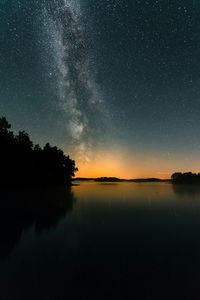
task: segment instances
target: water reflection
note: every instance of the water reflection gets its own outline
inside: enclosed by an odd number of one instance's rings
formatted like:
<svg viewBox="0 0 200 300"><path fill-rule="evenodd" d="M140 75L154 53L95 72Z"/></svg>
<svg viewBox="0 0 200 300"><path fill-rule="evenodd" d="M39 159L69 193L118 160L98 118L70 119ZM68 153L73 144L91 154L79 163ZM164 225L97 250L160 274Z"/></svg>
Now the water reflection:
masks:
<svg viewBox="0 0 200 300"><path fill-rule="evenodd" d="M44 230L48 230L53 227L57 226L60 220L65 217L67 212L72 210L74 205L75 199L70 187L42 188L21 189L12 187L11 189L4 189L0 191L1 195L0 208L0 259L7 257L9 253L13 250L15 246L20 239L23 232L27 229L34 225L37 233L39 234Z"/></svg>
<svg viewBox="0 0 200 300"><path fill-rule="evenodd" d="M188 185L180 184L172 184L173 189L174 193L178 195L179 196L195 196L200 195L200 186L195 184L186 184Z"/></svg>
<svg viewBox="0 0 200 300"><path fill-rule="evenodd" d="M8 196L8 209L2 222L1 233L6 226L6 238L10 235L12 243L4 242L7 247L7 253L12 250L17 241L22 237L20 241L7 259L0 261L0 300L33 300L37 299L60 300L120 299L141 300L152 299L157 300L198 299L200 294L199 280L200 274L200 194L188 194L184 196L170 184L160 183L120 183L116 185L103 185L96 183L81 182L80 185L73 186L72 190L58 191L35 191L28 202L30 192L24 191L19 208L15 197L16 192L12 192L13 198ZM33 233L33 223L39 235ZM73 206L72 213L64 217ZM10 212L11 203L15 208ZM74 197L77 205L73 207ZM31 209L27 203L31 203ZM22 207L26 207L24 213Z"/></svg>

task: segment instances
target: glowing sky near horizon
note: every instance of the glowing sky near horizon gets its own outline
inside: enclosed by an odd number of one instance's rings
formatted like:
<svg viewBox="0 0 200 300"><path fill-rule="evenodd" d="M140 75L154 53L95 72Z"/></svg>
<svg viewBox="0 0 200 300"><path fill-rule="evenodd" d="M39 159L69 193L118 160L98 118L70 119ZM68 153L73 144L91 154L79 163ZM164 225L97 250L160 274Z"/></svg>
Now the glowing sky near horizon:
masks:
<svg viewBox="0 0 200 300"><path fill-rule="evenodd" d="M56 144L75 159L79 168L78 176L94 177L98 176L139 177L155 177L168 178L173 171L200 171L200 117L200 1L175 0L98 0L73 1L69 0L8 0L0 0L0 114L5 115L12 125L14 130L26 130L34 141L43 145L49 141L52 145Z"/></svg>

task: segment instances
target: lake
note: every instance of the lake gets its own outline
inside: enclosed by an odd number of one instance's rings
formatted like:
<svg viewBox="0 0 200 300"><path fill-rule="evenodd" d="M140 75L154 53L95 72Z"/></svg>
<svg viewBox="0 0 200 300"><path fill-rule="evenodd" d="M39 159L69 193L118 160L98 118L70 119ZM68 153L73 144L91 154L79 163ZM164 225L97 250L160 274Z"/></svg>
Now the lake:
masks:
<svg viewBox="0 0 200 300"><path fill-rule="evenodd" d="M16 188L4 190L2 194L0 208L0 300L24 299L28 300L33 299L133 299L200 299L200 188L193 186L180 186L169 183L133 183L129 182L111 183L98 183L86 181L82 181L69 188L56 188L42 189L32 188L22 189Z"/></svg>

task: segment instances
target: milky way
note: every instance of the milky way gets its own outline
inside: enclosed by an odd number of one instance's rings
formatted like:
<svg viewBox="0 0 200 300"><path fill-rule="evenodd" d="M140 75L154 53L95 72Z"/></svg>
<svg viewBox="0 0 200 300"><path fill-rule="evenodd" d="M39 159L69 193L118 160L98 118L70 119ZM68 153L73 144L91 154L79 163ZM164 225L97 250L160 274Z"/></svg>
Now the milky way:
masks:
<svg viewBox="0 0 200 300"><path fill-rule="evenodd" d="M199 158L200 140L199 136L200 122L199 114L200 110L200 3L196 0L158 0L154 1L144 0L9 0L0 0L0 114L5 115L13 126L13 130L27 130L34 142L43 145L48 142L61 148L72 156L81 170L82 168L80 161L91 161L85 166L88 171L97 160L102 167L107 153L113 161L119 161L125 168L125 177L129 169L130 176L168 176L176 170L196 171L196 162Z"/></svg>
<svg viewBox="0 0 200 300"><path fill-rule="evenodd" d="M49 55L50 60L47 60L48 70L50 76L54 76L56 81L55 86L57 93L58 105L65 115L66 123L65 125L69 135L71 143L75 150L78 154L80 159L89 160L95 144L93 137L97 137L98 133L104 129L102 125L106 123L106 113L101 94L98 86L95 81L93 66L90 51L86 37L86 29L82 21L81 14L81 9L79 4L72 1L66 0L56 1L50 1L43 2L41 14L43 21L43 30L45 34L47 52Z"/></svg>

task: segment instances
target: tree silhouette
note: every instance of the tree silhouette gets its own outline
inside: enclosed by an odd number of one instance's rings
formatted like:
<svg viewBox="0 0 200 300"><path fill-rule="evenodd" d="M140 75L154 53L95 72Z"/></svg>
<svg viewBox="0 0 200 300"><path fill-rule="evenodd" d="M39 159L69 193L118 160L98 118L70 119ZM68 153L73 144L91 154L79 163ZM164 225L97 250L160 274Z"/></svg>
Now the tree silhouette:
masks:
<svg viewBox="0 0 200 300"><path fill-rule="evenodd" d="M9 132L9 128L10 130L11 126L8 122L5 117L1 117L3 118L0 118L0 133L1 135L8 134Z"/></svg>
<svg viewBox="0 0 200 300"><path fill-rule="evenodd" d="M174 173L173 173L171 177L173 183L185 184L198 183L199 185L200 181L200 173L196 174L197 173L188 172L184 173L178 172Z"/></svg>
<svg viewBox="0 0 200 300"><path fill-rule="evenodd" d="M33 144L29 137L28 133L27 133L24 131L19 131L18 135L15 137L19 145L23 148L28 150L32 150L33 146Z"/></svg>
<svg viewBox="0 0 200 300"><path fill-rule="evenodd" d="M70 157L65 155L63 151L55 146L51 146L48 142L42 149L38 144L34 145L29 136L25 131L20 131L16 136L10 130L11 126L4 116L0 120L0 170L1 168L0 177L0 184L8 184L12 183L23 184L35 183L40 184L59 184L70 183L72 178L77 170L75 163Z"/></svg>

